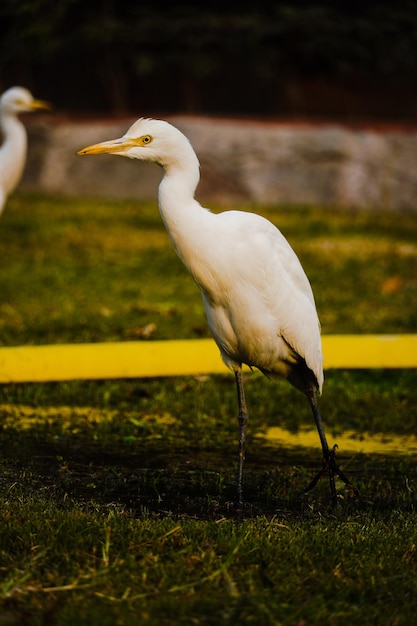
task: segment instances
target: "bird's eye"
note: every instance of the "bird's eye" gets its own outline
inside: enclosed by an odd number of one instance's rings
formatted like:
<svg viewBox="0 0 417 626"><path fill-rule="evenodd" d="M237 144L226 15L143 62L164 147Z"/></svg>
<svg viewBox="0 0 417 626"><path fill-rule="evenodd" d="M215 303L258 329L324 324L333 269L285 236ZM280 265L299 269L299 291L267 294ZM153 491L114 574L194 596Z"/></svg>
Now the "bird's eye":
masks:
<svg viewBox="0 0 417 626"><path fill-rule="evenodd" d="M145 145L145 144L149 144L152 140L152 137L150 135L146 135L142 137L141 138L141 143Z"/></svg>

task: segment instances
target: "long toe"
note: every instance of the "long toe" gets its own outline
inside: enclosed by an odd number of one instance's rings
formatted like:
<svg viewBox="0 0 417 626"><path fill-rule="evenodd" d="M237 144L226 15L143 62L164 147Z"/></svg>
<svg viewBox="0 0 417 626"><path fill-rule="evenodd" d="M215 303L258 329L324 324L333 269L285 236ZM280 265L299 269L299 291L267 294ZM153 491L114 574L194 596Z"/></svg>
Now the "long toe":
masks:
<svg viewBox="0 0 417 626"><path fill-rule="evenodd" d="M328 476L329 477L332 499L335 503L337 500L337 492L335 484L335 476L339 477L342 481L355 496L357 496L358 492L354 486L350 482L346 476L336 463L336 454L337 444L330 450L324 454L322 467L304 491L304 493L307 493L313 489L324 476Z"/></svg>

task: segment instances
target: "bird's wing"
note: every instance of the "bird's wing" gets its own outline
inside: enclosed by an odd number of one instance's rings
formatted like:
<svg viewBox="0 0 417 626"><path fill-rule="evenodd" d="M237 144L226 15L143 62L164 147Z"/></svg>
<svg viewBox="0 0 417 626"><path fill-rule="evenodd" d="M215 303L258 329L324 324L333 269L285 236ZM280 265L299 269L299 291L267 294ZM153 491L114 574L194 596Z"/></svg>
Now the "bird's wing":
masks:
<svg viewBox="0 0 417 626"><path fill-rule="evenodd" d="M305 360L308 366L315 374L320 386L322 381L322 356L320 326L311 285L296 254L280 231L269 221L255 214L246 214L238 213L239 219L231 214L227 221L233 228L234 253L236 257L229 264L235 268L239 268L239 273L234 275L234 280L240 282L248 291L252 290L255 298L262 298L264 308L276 322L276 333L299 355Z"/></svg>
<svg viewBox="0 0 417 626"><path fill-rule="evenodd" d="M293 349L298 354L305 360L307 365L314 373L321 387L323 376L322 372L323 364L320 330L320 324L310 283L295 253L283 245L276 248L275 260L275 270L268 271L276 296L274 303L277 317L280 321L280 335Z"/></svg>

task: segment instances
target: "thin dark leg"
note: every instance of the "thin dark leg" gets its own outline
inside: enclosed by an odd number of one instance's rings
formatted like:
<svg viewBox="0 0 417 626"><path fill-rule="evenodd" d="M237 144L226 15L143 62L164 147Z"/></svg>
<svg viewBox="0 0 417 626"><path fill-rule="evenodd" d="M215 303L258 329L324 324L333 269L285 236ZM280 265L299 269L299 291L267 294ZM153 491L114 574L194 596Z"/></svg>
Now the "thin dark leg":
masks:
<svg viewBox="0 0 417 626"><path fill-rule="evenodd" d="M237 477L237 487L236 502L238 506L243 505L243 471L245 456L245 446L248 414L245 397L241 370L237 370L235 373L239 412L238 416L239 428L239 451Z"/></svg>
<svg viewBox="0 0 417 626"><path fill-rule="evenodd" d="M351 484L343 472L337 465L335 457L337 445L329 449L322 422L321 416L318 408L315 390L311 389L306 392L307 397L310 403L313 413L322 447L323 455L323 464L322 468L317 474L304 491L306 493L313 489L322 477L326 475L329 476L332 499L334 503L337 501L337 493L335 485L335 474L339 477L353 493L357 495L357 491Z"/></svg>

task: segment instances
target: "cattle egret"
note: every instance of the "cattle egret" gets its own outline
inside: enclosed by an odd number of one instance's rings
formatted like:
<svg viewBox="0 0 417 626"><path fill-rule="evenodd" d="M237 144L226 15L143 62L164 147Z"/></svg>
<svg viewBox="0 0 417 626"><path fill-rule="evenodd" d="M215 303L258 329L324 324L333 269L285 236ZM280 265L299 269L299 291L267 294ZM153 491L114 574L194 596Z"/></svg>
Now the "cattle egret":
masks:
<svg viewBox="0 0 417 626"><path fill-rule="evenodd" d="M198 159L188 139L175 127L163 120L140 118L121 138L92 145L78 151L77 155L112 154L159 164L165 170L158 192L160 213L175 250L200 288L210 329L224 362L234 373L238 397L239 448L237 482L237 504L243 504L243 472L248 415L242 375L242 364L257 368L269 378L283 377L308 397L319 435L323 453L323 467L305 491L311 490L323 475L329 475L333 502L337 497L334 477L338 475L351 490L355 491L335 462L335 448L329 449L315 395L321 392L323 381L323 366L320 325L310 284L294 251L281 233L271 222L256 214L233 210L215 214L200 205L194 197L200 176Z"/></svg>
<svg viewBox="0 0 417 626"><path fill-rule="evenodd" d="M12 87L3 93L0 99L0 127L3 140L0 150L0 215L2 212L8 195L15 189L21 178L26 163L27 147L27 138L26 129L18 117L20 113L52 108L47 102L35 99L27 89L22 87Z"/></svg>

